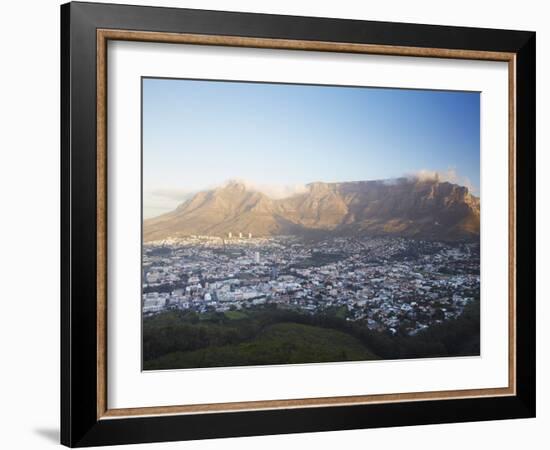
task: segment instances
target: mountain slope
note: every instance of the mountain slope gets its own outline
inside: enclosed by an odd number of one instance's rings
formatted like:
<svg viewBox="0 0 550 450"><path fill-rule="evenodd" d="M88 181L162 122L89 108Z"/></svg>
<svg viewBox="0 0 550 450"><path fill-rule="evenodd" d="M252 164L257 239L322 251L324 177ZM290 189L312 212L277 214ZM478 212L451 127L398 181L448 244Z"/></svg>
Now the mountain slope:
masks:
<svg viewBox="0 0 550 450"><path fill-rule="evenodd" d="M248 189L243 183L231 182L219 188L198 193L173 211L158 217L144 221L144 240L149 241L192 234L223 236L231 232L235 235L239 232L262 236L324 232L342 235L388 235L414 237L430 239L476 239L479 235L479 199L469 193L468 188L435 179L425 180L402 178L397 180L330 183L319 182L308 184L306 192L282 199L272 199L260 192Z"/></svg>

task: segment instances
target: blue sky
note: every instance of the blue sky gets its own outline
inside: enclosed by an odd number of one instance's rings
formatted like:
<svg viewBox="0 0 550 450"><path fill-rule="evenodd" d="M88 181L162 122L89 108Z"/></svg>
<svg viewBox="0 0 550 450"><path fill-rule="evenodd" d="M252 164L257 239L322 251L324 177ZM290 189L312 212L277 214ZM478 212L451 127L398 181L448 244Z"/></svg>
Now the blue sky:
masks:
<svg viewBox="0 0 550 450"><path fill-rule="evenodd" d="M228 82L144 78L143 83L143 155L144 217L151 217L173 208L192 192L217 186L231 179L241 179L277 196L314 181L330 182L394 178L405 175L440 173L442 178L468 186L477 194L479 189L480 133L479 93L439 91ZM289 187L282 191L274 187Z"/></svg>

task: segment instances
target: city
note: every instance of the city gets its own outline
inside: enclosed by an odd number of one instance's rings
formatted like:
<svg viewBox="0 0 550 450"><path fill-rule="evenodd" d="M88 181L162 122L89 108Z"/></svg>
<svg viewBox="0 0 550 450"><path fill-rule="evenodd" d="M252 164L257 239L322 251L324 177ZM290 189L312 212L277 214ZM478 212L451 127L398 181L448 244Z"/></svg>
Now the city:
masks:
<svg viewBox="0 0 550 450"><path fill-rule="evenodd" d="M312 315L322 313L333 314L347 321L359 323L371 330L395 335L412 336L431 326L460 316L468 304L479 300L479 243L426 241L395 237L331 237L326 239L310 240L295 236L254 237L249 233L236 232L220 237L197 235L177 237L145 243L143 248L142 309L145 318L170 310L184 310L198 313L239 311L269 305Z"/></svg>

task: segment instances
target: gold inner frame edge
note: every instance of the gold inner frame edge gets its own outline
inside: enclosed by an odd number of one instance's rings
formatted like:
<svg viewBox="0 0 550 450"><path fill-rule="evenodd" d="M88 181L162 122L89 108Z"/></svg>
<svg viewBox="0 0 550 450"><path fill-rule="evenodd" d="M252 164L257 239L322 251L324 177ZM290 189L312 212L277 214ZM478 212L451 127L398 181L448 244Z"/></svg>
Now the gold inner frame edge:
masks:
<svg viewBox="0 0 550 450"><path fill-rule="evenodd" d="M516 119L516 53L436 48L432 48L299 40L294 40L215 35L187 34L108 29L98 29L96 53L97 149L97 272L97 419L113 419L125 417L209 413L355 405L401 402L507 396L516 395L516 234L516 179L515 162L516 154L515 141ZM509 84L509 146L509 223L508 227L509 263L509 322L509 352L508 387L494 388L403 393L328 397L201 404L109 409L107 403L107 187L107 46L109 40L205 45L350 53L497 61L508 62Z"/></svg>

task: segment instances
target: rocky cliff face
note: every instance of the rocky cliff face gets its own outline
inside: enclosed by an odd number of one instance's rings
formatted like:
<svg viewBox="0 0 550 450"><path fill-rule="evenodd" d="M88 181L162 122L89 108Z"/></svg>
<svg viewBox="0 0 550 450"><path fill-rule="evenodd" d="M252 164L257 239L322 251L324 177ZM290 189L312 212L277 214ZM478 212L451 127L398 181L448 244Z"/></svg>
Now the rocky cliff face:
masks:
<svg viewBox="0 0 550 450"><path fill-rule="evenodd" d="M261 236L292 234L328 233L338 235L386 235L448 240L475 239L479 237L480 200L469 193L468 188L447 182L402 178L388 181L367 181L336 183L311 182L306 192L282 199L272 199L262 193L247 189L243 183L232 182L213 190L200 192L173 211L158 217L144 221L144 240L148 241L192 234L223 236L230 232L235 235L240 232Z"/></svg>

